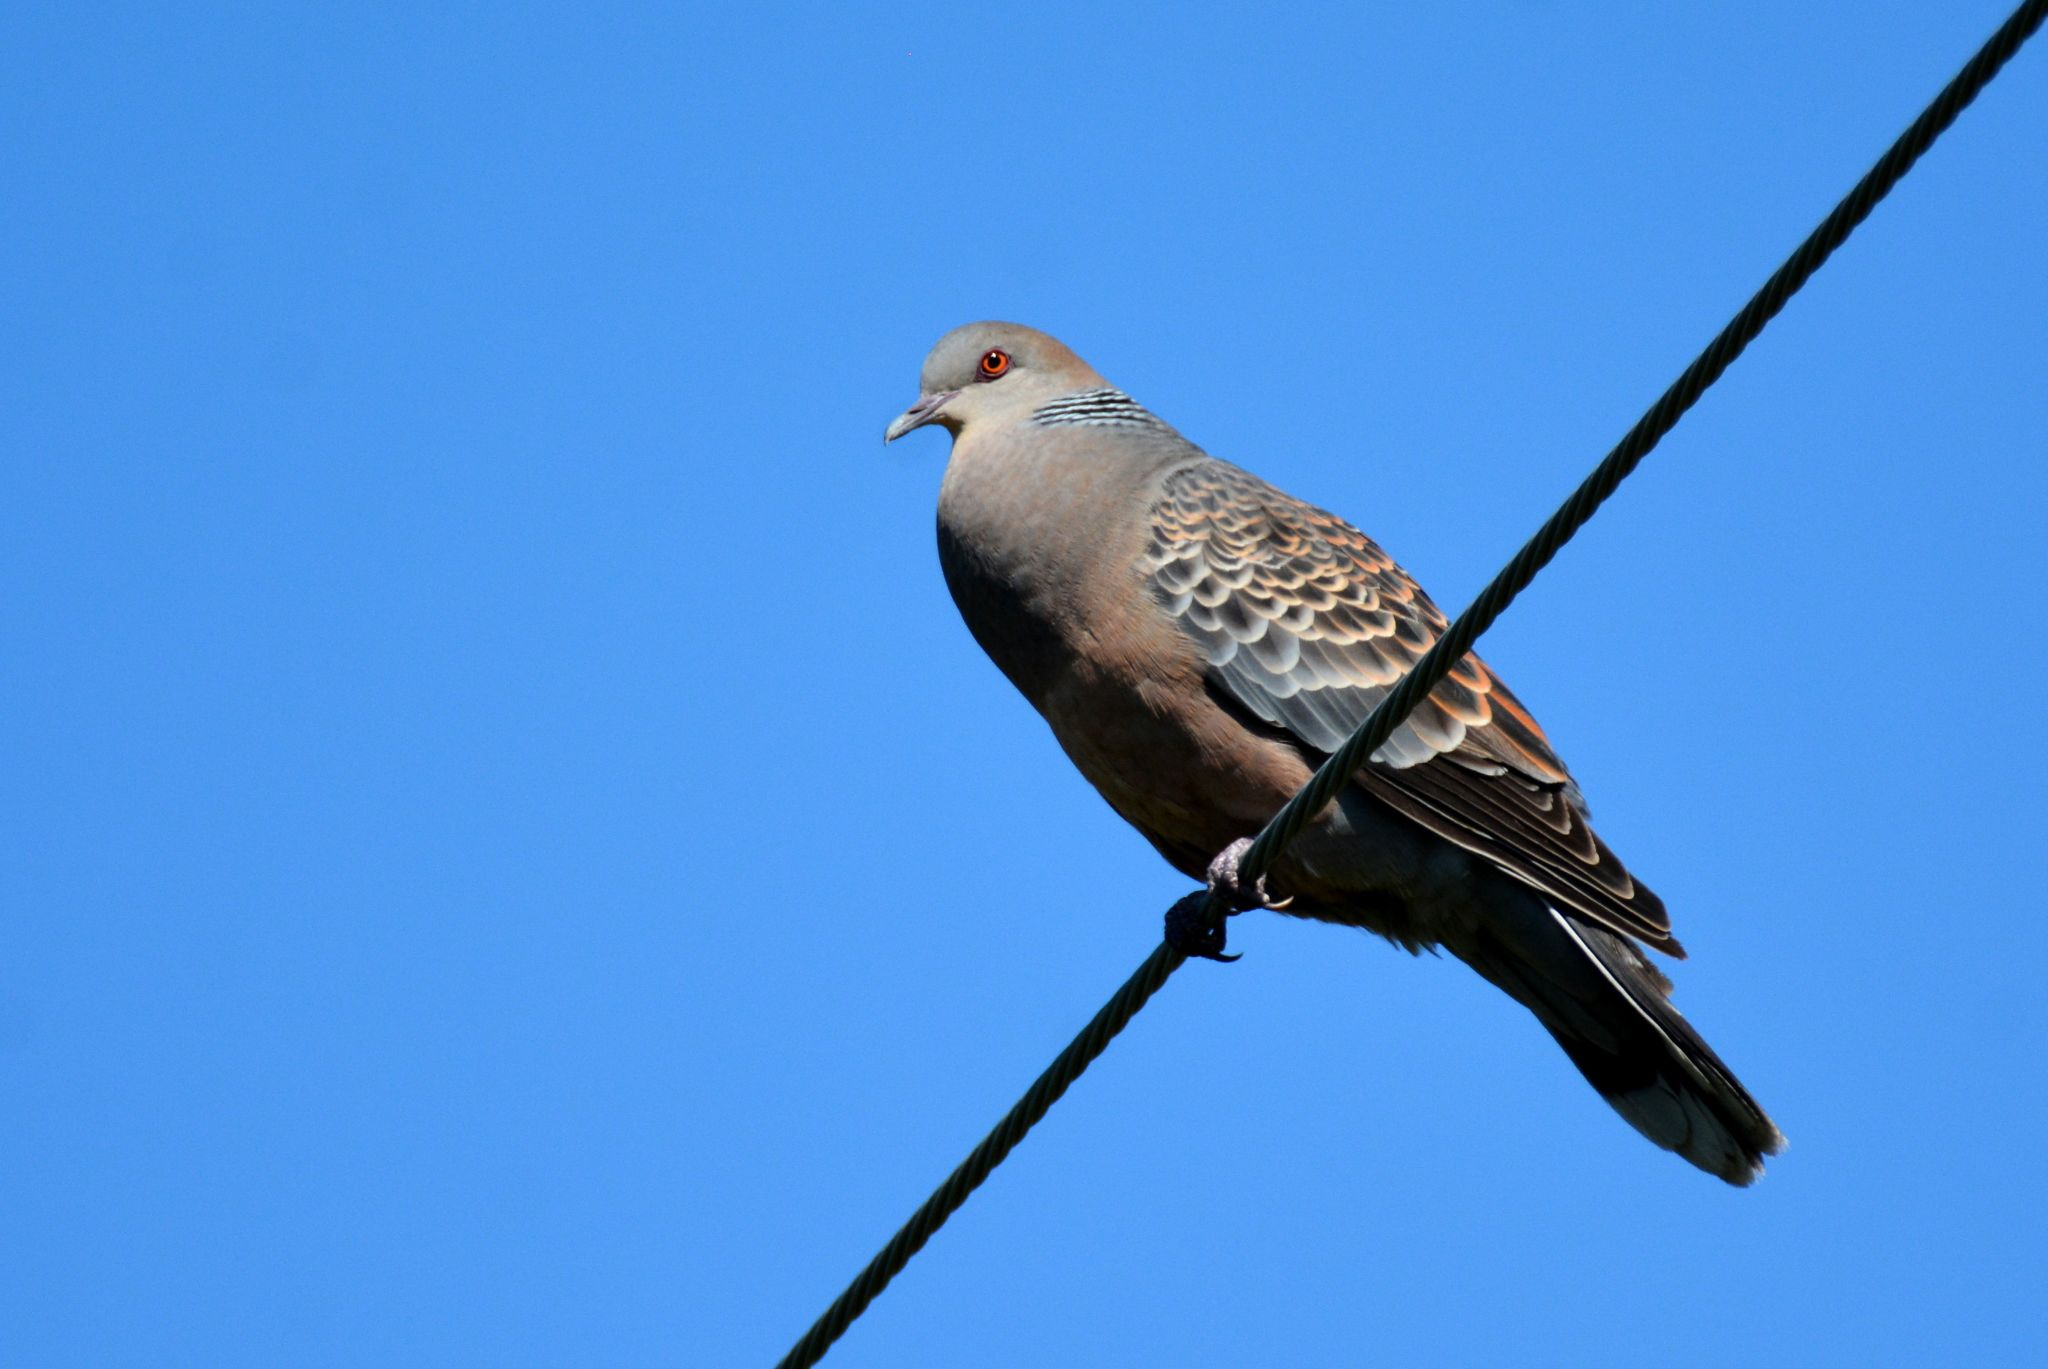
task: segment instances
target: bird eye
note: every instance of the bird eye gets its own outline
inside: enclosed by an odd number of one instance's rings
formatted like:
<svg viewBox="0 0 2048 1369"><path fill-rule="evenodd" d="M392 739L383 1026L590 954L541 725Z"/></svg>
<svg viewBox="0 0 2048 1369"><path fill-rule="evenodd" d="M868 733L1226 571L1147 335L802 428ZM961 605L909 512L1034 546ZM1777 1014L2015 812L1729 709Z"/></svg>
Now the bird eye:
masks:
<svg viewBox="0 0 2048 1369"><path fill-rule="evenodd" d="M1000 377L1010 369L1012 363L1009 354L999 349L991 349L979 361L979 372L983 379L994 379Z"/></svg>

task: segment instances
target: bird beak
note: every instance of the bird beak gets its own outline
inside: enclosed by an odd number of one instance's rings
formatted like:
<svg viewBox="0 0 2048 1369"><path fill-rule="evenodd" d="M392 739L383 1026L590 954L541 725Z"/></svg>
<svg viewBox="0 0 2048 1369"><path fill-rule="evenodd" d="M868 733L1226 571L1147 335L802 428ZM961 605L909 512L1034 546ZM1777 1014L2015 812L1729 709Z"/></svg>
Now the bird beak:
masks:
<svg viewBox="0 0 2048 1369"><path fill-rule="evenodd" d="M923 397L889 424L884 437L885 444L893 441L911 431L935 421L944 405L958 394L958 390L949 392L942 392Z"/></svg>

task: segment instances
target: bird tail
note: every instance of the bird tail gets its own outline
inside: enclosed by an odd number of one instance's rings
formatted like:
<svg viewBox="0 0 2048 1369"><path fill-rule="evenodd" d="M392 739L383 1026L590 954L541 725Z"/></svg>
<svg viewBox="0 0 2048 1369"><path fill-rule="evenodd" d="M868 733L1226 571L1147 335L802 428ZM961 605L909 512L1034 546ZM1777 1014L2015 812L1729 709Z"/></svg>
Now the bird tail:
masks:
<svg viewBox="0 0 2048 1369"><path fill-rule="evenodd" d="M1531 916L1512 928L1493 922L1466 946L1452 948L1477 971L1533 1012L1602 1097L1647 1139L1732 1184L1747 1185L1761 1174L1763 1157L1783 1150L1785 1138L1729 1069L1669 1001L1670 983L1628 940L1531 899Z"/></svg>

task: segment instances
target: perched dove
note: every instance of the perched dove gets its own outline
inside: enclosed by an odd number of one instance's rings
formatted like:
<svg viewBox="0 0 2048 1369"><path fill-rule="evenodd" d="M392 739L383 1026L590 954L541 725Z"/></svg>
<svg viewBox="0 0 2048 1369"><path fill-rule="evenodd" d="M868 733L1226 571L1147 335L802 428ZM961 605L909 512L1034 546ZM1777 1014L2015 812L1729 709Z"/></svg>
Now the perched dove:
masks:
<svg viewBox="0 0 2048 1369"><path fill-rule="evenodd" d="M1203 452L1048 335L1013 324L965 325L941 339L924 363L919 401L887 427L886 441L932 423L954 435L939 502L940 557L949 588L977 641L1041 714L1081 773L1182 873L1234 887L1236 854L1447 626L1444 616L1402 568L1353 526ZM1369 929L1412 951L1442 945L1535 1014L1597 1091L1645 1137L1732 1184L1749 1184L1784 1140L1760 1107L1668 999L1670 985L1637 944L1682 957L1663 905L1593 833L1578 789L1533 718L1477 655L1468 655L1280 859L1268 882L1289 913Z"/></svg>

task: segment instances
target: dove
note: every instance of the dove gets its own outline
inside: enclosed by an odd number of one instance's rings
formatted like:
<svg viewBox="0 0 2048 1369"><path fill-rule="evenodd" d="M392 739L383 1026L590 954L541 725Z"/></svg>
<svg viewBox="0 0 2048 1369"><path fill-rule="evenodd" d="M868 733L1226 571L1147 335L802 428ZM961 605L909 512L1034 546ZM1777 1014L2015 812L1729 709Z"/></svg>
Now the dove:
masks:
<svg viewBox="0 0 2048 1369"><path fill-rule="evenodd" d="M1407 572L1353 525L1203 451L1049 335L1017 324L982 321L946 333L923 363L918 401L887 426L885 442L930 425L953 437L938 504L938 547L945 583L977 643L1039 713L1082 776L1179 871L1218 889L1232 904L1367 929L1412 952L1442 947L1529 1010L1612 1108L1649 1140L1735 1186L1751 1183L1785 1140L1765 1112L1670 1000L1671 983L1644 950L1684 958L1664 905L1593 832L1582 793L1535 720L1489 665L1469 653L1287 849L1257 889L1240 888L1235 858L1447 627L1446 618ZM1194 938L1181 947L1194 954L1221 949ZM1169 919L1169 938L1193 935Z"/></svg>

